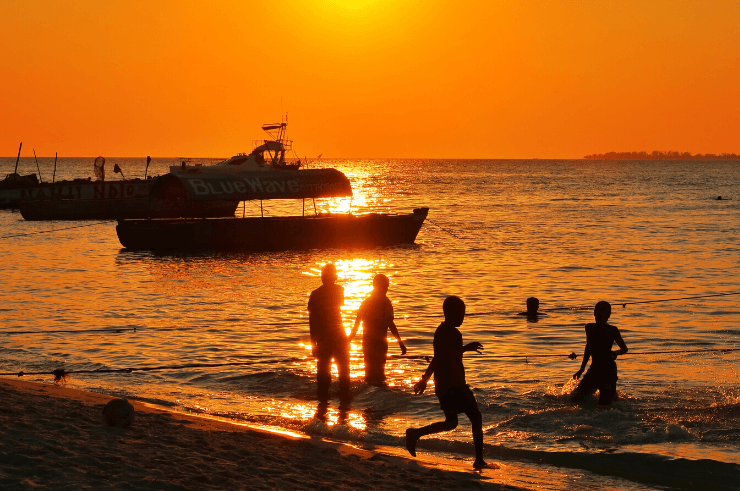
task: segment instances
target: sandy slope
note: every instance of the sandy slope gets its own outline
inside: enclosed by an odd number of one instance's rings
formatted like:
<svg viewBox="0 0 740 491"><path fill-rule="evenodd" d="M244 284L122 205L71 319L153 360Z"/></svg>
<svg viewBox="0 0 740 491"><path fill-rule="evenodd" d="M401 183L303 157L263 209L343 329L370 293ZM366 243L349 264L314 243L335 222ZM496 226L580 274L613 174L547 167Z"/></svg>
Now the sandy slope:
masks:
<svg viewBox="0 0 740 491"><path fill-rule="evenodd" d="M515 489L494 483L473 472L452 472L422 466L414 460L357 449L344 445L314 439L286 436L222 422L160 410L135 401L136 420L129 429L107 427L103 424L102 409L110 397L57 386L0 378L0 489L7 489L199 489L394 489Z"/></svg>

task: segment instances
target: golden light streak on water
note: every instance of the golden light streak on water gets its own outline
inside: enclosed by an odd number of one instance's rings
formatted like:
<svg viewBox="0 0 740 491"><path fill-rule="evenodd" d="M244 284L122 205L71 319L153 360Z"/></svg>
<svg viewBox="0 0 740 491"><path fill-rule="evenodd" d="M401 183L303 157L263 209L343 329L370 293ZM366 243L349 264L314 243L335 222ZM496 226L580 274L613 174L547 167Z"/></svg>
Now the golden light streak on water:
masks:
<svg viewBox="0 0 740 491"><path fill-rule="evenodd" d="M287 404L281 407L281 416L302 421L309 421L314 417L316 410L315 405L295 403L296 404Z"/></svg>
<svg viewBox="0 0 740 491"><path fill-rule="evenodd" d="M347 424L352 427L358 430L362 431L366 430L367 426L366 420L365 420L364 416L359 413L352 412L347 415Z"/></svg>
<svg viewBox="0 0 740 491"><path fill-rule="evenodd" d="M316 200L316 209L318 213L341 214L346 214L350 212L351 208L354 208L354 199L346 198L327 198L323 199Z"/></svg>

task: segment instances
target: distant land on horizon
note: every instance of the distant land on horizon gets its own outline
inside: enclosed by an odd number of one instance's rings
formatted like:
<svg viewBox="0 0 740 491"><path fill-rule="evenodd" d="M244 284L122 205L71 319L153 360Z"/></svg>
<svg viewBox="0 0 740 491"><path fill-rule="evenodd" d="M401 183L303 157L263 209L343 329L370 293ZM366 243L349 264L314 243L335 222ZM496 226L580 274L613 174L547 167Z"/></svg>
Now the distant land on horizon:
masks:
<svg viewBox="0 0 740 491"><path fill-rule="evenodd" d="M649 152L643 151L639 152L609 152L602 154L591 154L581 158L585 160L720 160L735 160L740 161L740 154L728 153L714 154L710 153L693 155L688 152L677 152L673 151L663 152L657 151ZM443 160L463 161L518 160L578 160L578 158L552 157L508 158L496 157L441 158L405 157L401 158L381 157L322 157L321 159L308 157L305 161L312 164L321 161L330 162L336 160ZM151 158L160 161L168 160L174 163L184 158L196 161L213 161L209 165L228 159L228 157L210 157L154 156ZM145 161L146 157L142 155L136 156L117 156L105 156L106 162L120 159ZM92 155L88 156L66 156L57 158L67 160L94 160L97 156ZM23 155L19 157L21 162L34 162L34 156ZM52 160L55 156L45 155L40 155L36 158L42 162ZM17 155L0 156L2 160L17 160Z"/></svg>
<svg viewBox="0 0 740 491"><path fill-rule="evenodd" d="M718 155L709 153L704 155L700 154L693 155L688 152L684 152L666 151L668 152L654 151L650 153L643 152L608 152L604 154L597 154L587 155L582 158L592 160L740 160L740 156L733 153L723 153Z"/></svg>

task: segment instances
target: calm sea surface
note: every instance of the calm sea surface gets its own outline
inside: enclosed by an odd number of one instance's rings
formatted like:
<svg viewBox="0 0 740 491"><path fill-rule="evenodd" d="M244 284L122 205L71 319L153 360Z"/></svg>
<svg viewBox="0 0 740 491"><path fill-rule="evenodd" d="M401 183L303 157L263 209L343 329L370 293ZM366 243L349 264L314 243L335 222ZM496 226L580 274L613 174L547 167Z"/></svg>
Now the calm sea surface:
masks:
<svg viewBox="0 0 740 491"><path fill-rule="evenodd" d="M404 431L442 418L433 390L415 396L411 388L427 365L422 358L394 358L388 363L389 387L372 387L362 382L361 344L353 344L353 402L344 408L334 398L325 414L317 410L314 365L309 355L306 305L309 293L320 285L319 270L327 262L335 262L346 294L345 327L351 328L358 305L369 294L374 273L389 275L398 328L412 355L430 355L444 297L454 293L467 303L468 316L461 328L465 342L481 341L485 354L465 354L466 373L483 413L488 459L503 466L486 474L503 483L548 489L734 488L740 485L740 351L675 353L682 350L740 349L740 294L650 303L633 303L740 292L740 162L335 160L319 162L346 172L353 186L352 212L409 212L415 207L430 206L429 217L414 246L360 251L332 250L260 254L211 252L162 254L123 251L115 233L115 222L25 222L17 211L0 210L0 368L1 372L102 369L207 363L250 362L239 366L106 374L71 374L68 386L134 398L183 410L212 414L373 447L403 450ZM534 323L519 315L528 296L539 297L542 309L587 306L604 299L613 303L612 323L619 327L631 353L619 358L618 400L608 409L599 411L594 398L573 406L567 397L585 345L584 324L594 320L591 310L553 310ZM469 422L463 417L456 431L421 441L419 451L470 466L473 453ZM93 158L59 159L56 179L92 176ZM105 166L111 180L113 163L118 163L128 178L144 176L145 159L109 159ZM301 214L301 202L264 202L265 215ZM350 199L317 200L318 211L348 210ZM136 332L43 333L52 330L86 331L104 328L136 328ZM50 181L54 159L40 158L41 178ZM154 159L149 174L165 173L172 159ZM34 159L23 158L18 169L23 174L36 171ZM259 203L249 203L236 214L259 215ZM0 173L13 172L15 158L2 158ZM50 374L24 378L52 382ZM389 353L401 355L393 342Z"/></svg>

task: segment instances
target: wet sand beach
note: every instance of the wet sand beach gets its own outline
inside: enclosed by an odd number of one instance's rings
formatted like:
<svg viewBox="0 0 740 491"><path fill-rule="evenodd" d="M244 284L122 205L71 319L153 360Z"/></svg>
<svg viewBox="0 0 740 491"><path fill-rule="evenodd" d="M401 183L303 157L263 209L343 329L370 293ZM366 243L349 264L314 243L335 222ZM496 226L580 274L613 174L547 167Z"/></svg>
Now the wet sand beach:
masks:
<svg viewBox="0 0 740 491"><path fill-rule="evenodd" d="M64 387L9 379L0 379L0 489L200 489L414 489L522 489L494 483L473 472L454 472L426 467L413 460L359 449L342 444L269 432L209 419L161 410L137 401L130 401L136 409L136 419L128 429L105 426L101 410L112 397Z"/></svg>

